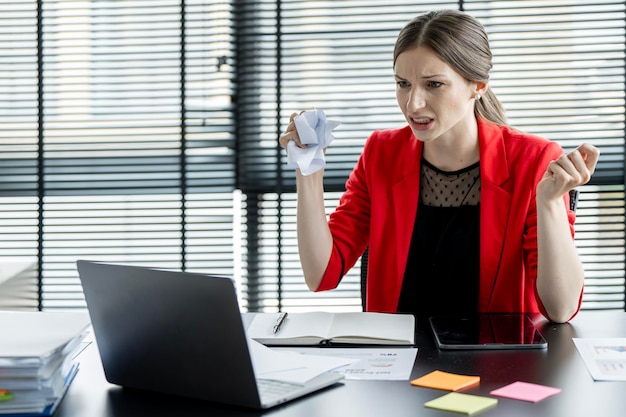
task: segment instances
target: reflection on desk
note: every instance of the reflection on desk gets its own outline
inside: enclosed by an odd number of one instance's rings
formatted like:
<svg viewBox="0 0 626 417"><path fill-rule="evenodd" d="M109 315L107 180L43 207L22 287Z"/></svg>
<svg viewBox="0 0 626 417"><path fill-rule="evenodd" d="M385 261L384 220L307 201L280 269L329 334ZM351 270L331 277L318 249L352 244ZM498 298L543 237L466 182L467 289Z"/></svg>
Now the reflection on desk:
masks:
<svg viewBox="0 0 626 417"><path fill-rule="evenodd" d="M542 323L540 329L548 341L548 349L523 351L443 351L436 348L429 330L417 325L416 340L419 350L411 378L416 378L434 370L481 376L480 385L463 393L487 396L493 390L517 381L528 382L561 388L562 392L537 403L500 398L496 407L479 414L484 416L583 417L623 417L626 409L626 382L593 381L573 342L572 337L626 337L626 313L617 311L583 311L568 324ZM160 416L241 416L270 415L274 417L318 416L333 417L355 416L366 417L395 416L447 416L452 414L424 407L424 403L444 395L444 391L412 386L408 381L367 381L351 380L295 401L264 412L258 412L215 404L124 389L107 383L102 371L96 346L93 344L81 354L81 369L54 417L126 417L142 415Z"/></svg>

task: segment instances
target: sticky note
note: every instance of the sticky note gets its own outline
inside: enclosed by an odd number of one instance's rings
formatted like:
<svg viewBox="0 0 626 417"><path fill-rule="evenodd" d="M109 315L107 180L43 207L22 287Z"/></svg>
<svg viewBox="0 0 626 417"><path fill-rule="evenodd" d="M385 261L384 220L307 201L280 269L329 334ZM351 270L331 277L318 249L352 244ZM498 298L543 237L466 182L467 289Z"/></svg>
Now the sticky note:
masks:
<svg viewBox="0 0 626 417"><path fill-rule="evenodd" d="M562 389L542 385L518 381L498 389L491 391L491 395L532 402L538 402L550 396L560 393Z"/></svg>
<svg viewBox="0 0 626 417"><path fill-rule="evenodd" d="M478 413L496 406L498 402L498 399L461 393L452 392L443 396L427 402L423 405L427 407L471 415Z"/></svg>
<svg viewBox="0 0 626 417"><path fill-rule="evenodd" d="M0 401L8 401L13 399L13 394L10 392L4 389L0 389Z"/></svg>
<svg viewBox="0 0 626 417"><path fill-rule="evenodd" d="M480 376L470 376L451 373L436 370L419 378L415 379L410 382L412 385L450 391L458 391L478 385L480 382Z"/></svg>

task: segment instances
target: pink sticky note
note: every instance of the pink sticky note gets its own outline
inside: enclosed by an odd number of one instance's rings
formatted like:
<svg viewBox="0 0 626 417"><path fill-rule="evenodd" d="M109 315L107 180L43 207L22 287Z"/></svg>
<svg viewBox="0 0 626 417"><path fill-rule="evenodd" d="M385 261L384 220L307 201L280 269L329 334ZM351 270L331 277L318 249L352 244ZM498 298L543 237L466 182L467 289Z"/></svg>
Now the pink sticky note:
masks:
<svg viewBox="0 0 626 417"><path fill-rule="evenodd" d="M490 394L492 395L521 400L532 402L538 402L550 396L560 393L562 389L541 385L518 381L498 389L491 391Z"/></svg>

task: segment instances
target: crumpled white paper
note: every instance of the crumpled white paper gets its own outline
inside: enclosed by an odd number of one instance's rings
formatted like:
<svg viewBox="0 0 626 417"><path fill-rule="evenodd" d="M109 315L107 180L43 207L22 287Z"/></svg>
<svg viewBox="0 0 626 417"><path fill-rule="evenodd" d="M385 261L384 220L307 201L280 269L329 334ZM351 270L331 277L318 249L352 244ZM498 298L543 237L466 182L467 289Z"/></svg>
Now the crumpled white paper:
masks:
<svg viewBox="0 0 626 417"><path fill-rule="evenodd" d="M294 118L295 126L302 144L307 144L306 148L299 148L294 141L289 141L287 147L287 163L290 168L299 168L303 176L309 175L317 171L325 166L325 157L323 149L329 146L334 139L332 132L333 129L340 125L339 121L327 119L323 110L315 110L311 111L305 111Z"/></svg>

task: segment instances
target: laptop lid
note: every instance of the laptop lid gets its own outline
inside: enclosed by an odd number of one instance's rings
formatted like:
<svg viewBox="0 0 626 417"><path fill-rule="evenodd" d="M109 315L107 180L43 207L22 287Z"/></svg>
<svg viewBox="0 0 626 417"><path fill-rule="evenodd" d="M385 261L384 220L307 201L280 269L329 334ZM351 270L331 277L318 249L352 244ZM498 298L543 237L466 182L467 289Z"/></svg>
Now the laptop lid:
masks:
<svg viewBox="0 0 626 417"><path fill-rule="evenodd" d="M156 270L140 267L110 264L79 260L77 266L106 378L111 383L127 387L253 408L267 408L333 384L343 376L338 374L322 375L318 384L302 387L298 393L263 404L260 399L233 281L229 278L173 271Z"/></svg>

